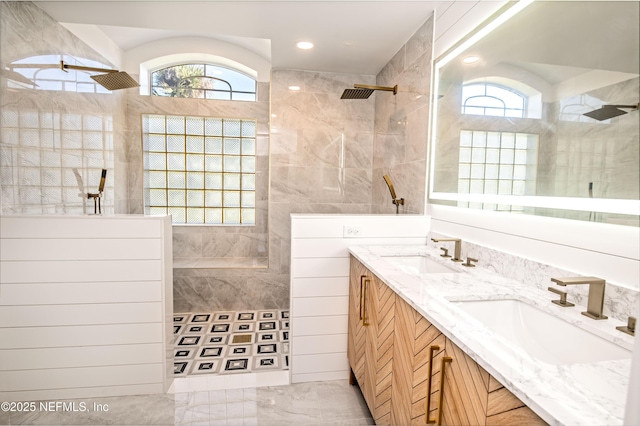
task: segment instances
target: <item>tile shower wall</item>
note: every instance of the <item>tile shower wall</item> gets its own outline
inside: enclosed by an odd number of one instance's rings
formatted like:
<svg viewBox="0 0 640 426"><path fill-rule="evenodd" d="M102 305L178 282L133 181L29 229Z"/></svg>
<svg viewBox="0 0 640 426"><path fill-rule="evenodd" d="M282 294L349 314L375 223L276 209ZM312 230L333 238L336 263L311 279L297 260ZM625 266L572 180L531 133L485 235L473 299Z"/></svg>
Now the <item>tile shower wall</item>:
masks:
<svg viewBox="0 0 640 426"><path fill-rule="evenodd" d="M258 102L223 101L192 99L183 99L143 96L134 91L128 92L126 98L127 124L126 142L127 146L128 196L128 212L134 214L144 213L143 174L143 156L141 138L141 114L189 115L222 118L257 119L256 141L256 226L173 226L174 267L210 267L214 265L223 267L234 259L243 258L243 265L267 265L267 251L269 158L269 83L258 83Z"/></svg>
<svg viewBox="0 0 640 426"><path fill-rule="evenodd" d="M589 182L593 182L593 197L598 198L623 199L640 199L640 150L637 145L640 135L640 114L628 114L609 120L598 122L574 113L566 113L576 106L589 109L584 106L584 99L597 99L606 104L634 104L640 92L640 78L633 78L626 81L601 88L553 103L549 108L553 111L551 127L555 130L541 147L538 171L537 187L539 195L547 195L573 197L588 197ZM576 212L545 209L536 209L538 213L555 217L578 218L589 221L592 212ZM598 212L596 219L603 222L638 225L638 218Z"/></svg>
<svg viewBox="0 0 640 426"><path fill-rule="evenodd" d="M21 80L17 71L3 72L1 81L0 148L0 214L73 214L93 211L93 203L86 199L86 192L97 192L102 167L108 169L105 195L102 201L105 213L118 212L120 204L119 195L125 194L126 175L114 169L122 159L124 112L122 92L85 93L94 90L94 83L76 83L74 70L67 73L56 69L59 60L81 64L92 60L111 67L110 63L30 2L4 2L0 2L0 53L3 67L22 60L23 63L51 63L53 69L43 69L38 76L47 75L49 82L40 81L36 87ZM77 72L78 79L88 79L88 73Z"/></svg>
<svg viewBox="0 0 640 426"><path fill-rule="evenodd" d="M382 176L388 174L392 179L398 197L405 198L405 205L400 207L403 213L424 213L426 179L427 147L431 84L434 20L433 16L428 19L380 72L376 79L376 85L389 86L398 85L398 92L395 96L387 92L379 92L375 94L375 139L374 143L372 213L395 213L395 207L391 202L390 194Z"/></svg>
<svg viewBox="0 0 640 426"><path fill-rule="evenodd" d="M274 70L271 79L271 112L269 214L269 267L250 269L177 269L174 273L174 305L176 312L218 310L265 309L287 309L289 305L290 238L290 213L370 213L374 102L358 100L340 100L341 92L355 83L374 84L374 77L367 76L282 70ZM287 88L295 84L302 89L294 92ZM217 241L211 240L212 248Z"/></svg>

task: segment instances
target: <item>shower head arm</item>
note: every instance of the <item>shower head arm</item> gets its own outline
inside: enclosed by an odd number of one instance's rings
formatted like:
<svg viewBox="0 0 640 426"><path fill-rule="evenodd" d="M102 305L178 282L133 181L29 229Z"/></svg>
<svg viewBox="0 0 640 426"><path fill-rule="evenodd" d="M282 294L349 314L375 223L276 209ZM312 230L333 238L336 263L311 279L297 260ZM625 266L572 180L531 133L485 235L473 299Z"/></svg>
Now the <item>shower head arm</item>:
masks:
<svg viewBox="0 0 640 426"><path fill-rule="evenodd" d="M630 105L613 105L607 104L609 105L604 105L601 107L606 108L617 108L637 110L638 109L640 104Z"/></svg>
<svg viewBox="0 0 640 426"><path fill-rule="evenodd" d="M398 86L396 85L392 87L380 86L364 85L358 84L354 84L354 88L357 89L366 89L384 91L389 91L393 92L394 95L397 94L397 88Z"/></svg>
<svg viewBox="0 0 640 426"><path fill-rule="evenodd" d="M113 73L118 72L118 70L99 68L74 65L65 64L64 61L60 61L60 67L64 72L68 69L85 71L96 72Z"/></svg>

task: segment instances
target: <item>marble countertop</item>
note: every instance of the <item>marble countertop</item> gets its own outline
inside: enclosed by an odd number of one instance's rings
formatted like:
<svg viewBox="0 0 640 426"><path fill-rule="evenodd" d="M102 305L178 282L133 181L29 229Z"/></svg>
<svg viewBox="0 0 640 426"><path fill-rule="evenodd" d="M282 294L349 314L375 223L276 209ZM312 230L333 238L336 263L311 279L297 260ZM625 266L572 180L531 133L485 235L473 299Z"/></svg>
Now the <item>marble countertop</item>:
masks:
<svg viewBox="0 0 640 426"><path fill-rule="evenodd" d="M554 365L540 361L481 323L452 302L478 300L517 299L562 319L631 351L633 344L633 337L615 330L616 326L625 324L615 319L597 321L580 314L586 309L580 306L564 308L551 303L556 295L499 275L483 268L481 262L474 268L468 268L439 256L440 251L426 246L350 246L350 253L362 263L464 351L547 422L553 425L622 425L631 368L631 352L629 358L596 362ZM460 273L438 273L415 275L404 272L384 257L423 255Z"/></svg>

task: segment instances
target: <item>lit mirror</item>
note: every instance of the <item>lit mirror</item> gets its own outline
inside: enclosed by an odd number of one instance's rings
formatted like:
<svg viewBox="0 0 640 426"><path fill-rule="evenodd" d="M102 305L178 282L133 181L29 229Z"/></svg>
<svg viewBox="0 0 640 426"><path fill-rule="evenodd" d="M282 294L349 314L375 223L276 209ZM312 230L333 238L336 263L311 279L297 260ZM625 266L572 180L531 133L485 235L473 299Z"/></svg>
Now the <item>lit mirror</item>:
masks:
<svg viewBox="0 0 640 426"><path fill-rule="evenodd" d="M432 136L431 169L429 195L430 203L639 226L640 204L640 110L639 60L640 52L639 2L603 1L599 2L532 2L474 44L473 37L436 61L434 123Z"/></svg>

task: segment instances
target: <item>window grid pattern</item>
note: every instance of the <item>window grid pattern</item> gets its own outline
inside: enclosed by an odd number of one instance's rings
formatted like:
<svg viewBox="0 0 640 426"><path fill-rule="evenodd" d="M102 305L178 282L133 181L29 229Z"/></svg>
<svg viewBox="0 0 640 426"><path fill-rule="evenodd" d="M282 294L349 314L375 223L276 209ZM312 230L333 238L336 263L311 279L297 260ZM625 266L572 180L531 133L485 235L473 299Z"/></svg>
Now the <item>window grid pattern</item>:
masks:
<svg viewBox="0 0 640 426"><path fill-rule="evenodd" d="M492 84L480 83L475 83L463 86L462 93L462 114L467 114L488 116L509 117L521 118L525 116L526 97L518 93L511 89Z"/></svg>
<svg viewBox="0 0 640 426"><path fill-rule="evenodd" d="M250 77L234 70L209 64L181 64L160 69L151 73L151 93L155 96L226 100L256 101L256 81Z"/></svg>
<svg viewBox="0 0 640 426"><path fill-rule="evenodd" d="M527 172L534 163L537 157L537 147L538 135L534 134L461 130L460 138L459 164L458 177L458 193L475 194L525 195L527 184L531 179ZM488 203L472 203L461 201L457 206L464 207L474 207L493 210L518 212L523 210L523 206L500 205Z"/></svg>
<svg viewBox="0 0 640 426"><path fill-rule="evenodd" d="M145 173L145 213L150 214L171 214L175 224L255 224L256 188L256 120L248 120L182 116L143 115L143 142Z"/></svg>
<svg viewBox="0 0 640 426"><path fill-rule="evenodd" d="M102 168L113 169L113 121L110 115L51 112L47 111L3 109L0 115L0 126L2 137L0 145L0 173L1 203L4 212L36 214L59 213L82 214L93 210L93 202L87 201L86 192L97 192ZM102 204L105 212L113 208L113 174L108 174Z"/></svg>

